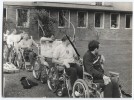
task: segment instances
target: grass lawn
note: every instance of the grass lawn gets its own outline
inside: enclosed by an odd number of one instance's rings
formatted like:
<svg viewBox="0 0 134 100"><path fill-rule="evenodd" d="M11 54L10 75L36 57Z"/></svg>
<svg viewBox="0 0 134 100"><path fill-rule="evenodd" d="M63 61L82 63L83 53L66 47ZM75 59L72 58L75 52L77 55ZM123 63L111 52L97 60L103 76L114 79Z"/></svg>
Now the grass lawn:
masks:
<svg viewBox="0 0 134 100"><path fill-rule="evenodd" d="M105 67L106 72L111 71L117 72L120 73L120 82L123 87L123 91L124 90L129 93L132 93L132 41L128 40L100 40L101 45L100 49L100 53L104 55L106 60L105 64L104 68ZM49 90L46 84L44 85L38 82L39 84L38 86L28 91L29 90L22 90L22 87L20 83L18 83L21 76L25 75L29 78L35 81L33 78L32 73L22 72L10 75L12 74L6 74L4 75L6 79L6 86L4 90L4 95L7 97L45 97L43 96L50 97L55 97L55 95L50 91ZM88 45L88 41L77 41L76 44L77 49L81 56L82 58L87 49ZM37 51L37 47L35 50Z"/></svg>

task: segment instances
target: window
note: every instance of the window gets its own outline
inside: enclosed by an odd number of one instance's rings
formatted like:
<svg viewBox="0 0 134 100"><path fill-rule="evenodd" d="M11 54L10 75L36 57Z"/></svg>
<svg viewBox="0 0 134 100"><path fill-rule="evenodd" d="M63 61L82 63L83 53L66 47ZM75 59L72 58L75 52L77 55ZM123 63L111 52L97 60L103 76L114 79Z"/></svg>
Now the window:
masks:
<svg viewBox="0 0 134 100"><path fill-rule="evenodd" d="M126 24L125 28L132 28L132 15L126 15Z"/></svg>
<svg viewBox="0 0 134 100"><path fill-rule="evenodd" d="M102 6L102 2L96 2L96 6Z"/></svg>
<svg viewBox="0 0 134 100"><path fill-rule="evenodd" d="M20 27L25 27L25 28L29 27L29 10L27 9L17 9L17 26Z"/></svg>
<svg viewBox="0 0 134 100"><path fill-rule="evenodd" d="M3 18L6 18L6 12L7 12L5 7L3 10Z"/></svg>
<svg viewBox="0 0 134 100"><path fill-rule="evenodd" d="M69 22L67 21L70 21L69 16L69 11L65 10L67 11L63 10L65 11L59 11L58 16L58 21L59 19L58 23L59 22L58 24L59 28L69 27Z"/></svg>
<svg viewBox="0 0 134 100"><path fill-rule="evenodd" d="M78 12L78 27L87 27L87 13L85 12Z"/></svg>
<svg viewBox="0 0 134 100"><path fill-rule="evenodd" d="M114 29L119 28L119 23L120 19L119 18L119 14L111 14L111 28Z"/></svg>
<svg viewBox="0 0 134 100"><path fill-rule="evenodd" d="M98 28L103 28L104 26L104 21L103 23L104 19L103 16L104 18L103 13L95 13L95 27Z"/></svg>

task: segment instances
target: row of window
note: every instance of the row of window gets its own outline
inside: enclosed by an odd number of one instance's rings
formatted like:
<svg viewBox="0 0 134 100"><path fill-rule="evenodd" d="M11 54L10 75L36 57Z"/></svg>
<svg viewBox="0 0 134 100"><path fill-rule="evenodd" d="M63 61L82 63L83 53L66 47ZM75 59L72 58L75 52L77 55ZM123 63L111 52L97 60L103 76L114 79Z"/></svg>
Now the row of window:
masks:
<svg viewBox="0 0 134 100"><path fill-rule="evenodd" d="M86 28L88 25L88 13L86 12L79 12L78 10L77 15L77 27L80 28ZM97 11L94 15L94 26L95 28L99 28L103 29L104 27L104 13L98 12ZM111 13L110 16L110 28L113 29L119 29L120 23L120 14L118 13ZM59 11L59 19L58 17L59 23L59 27L64 27L62 28L66 27L67 24L65 23L67 23L63 17L67 16L69 16L65 18L68 18L69 21L70 19L69 20L70 15L69 17L70 14L69 11L64 11L64 15L62 10L62 12L60 11ZM126 14L125 17L125 28L131 29L132 27L132 15L130 14Z"/></svg>
<svg viewBox="0 0 134 100"><path fill-rule="evenodd" d="M29 15L30 17L30 10L26 9L18 9L16 10L16 14L17 26L20 27L29 27L29 21L30 23L29 17L30 19ZM58 14L58 28L61 28L70 27L69 20L70 22L70 13L67 9L66 11L59 11ZM86 28L88 25L88 13L86 12L78 11L77 14L77 27L80 28ZM94 26L95 28L99 28L103 29L104 27L104 13L98 12L97 11L94 15ZM118 13L111 13L110 16L110 28L113 29L119 29L120 23L120 14ZM125 17L125 28L131 29L132 27L132 15L130 14L126 14ZM6 16L6 13L2 14L5 16ZM50 11L48 11L49 13L50 16Z"/></svg>

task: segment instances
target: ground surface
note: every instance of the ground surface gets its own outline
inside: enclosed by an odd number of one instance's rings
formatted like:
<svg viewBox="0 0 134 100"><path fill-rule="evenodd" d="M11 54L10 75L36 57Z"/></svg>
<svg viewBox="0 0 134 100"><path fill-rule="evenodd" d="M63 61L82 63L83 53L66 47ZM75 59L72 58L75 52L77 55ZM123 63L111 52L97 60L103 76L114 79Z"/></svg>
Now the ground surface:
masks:
<svg viewBox="0 0 134 100"><path fill-rule="evenodd" d="M101 45L100 50L101 54L103 54L104 55L106 59L105 66L105 70L108 71L112 71L120 73L120 82L122 85L124 90L129 93L132 93L132 41L124 40L117 41L109 40L108 41L100 40ZM7 97L56 97L56 95L49 90L46 84L42 84L38 81L34 79L31 72L21 71L20 73L8 74L4 74L5 80L4 96ZM19 80L22 76L26 76L33 81L38 83L38 86L36 86L31 89L26 90L22 88L22 87ZM87 49L88 41L80 41L79 44L77 42L76 45L78 50L82 58Z"/></svg>
<svg viewBox="0 0 134 100"><path fill-rule="evenodd" d="M56 97L56 95L50 91L48 87L47 88L47 84L43 84L35 79L33 78L32 73L33 72L29 72L21 70L19 73L8 74L4 74L5 79L5 83L4 96L7 97ZM26 77L34 82L38 83L38 86L35 86L30 89L23 89L22 85L21 84L20 80L22 76L28 76Z"/></svg>

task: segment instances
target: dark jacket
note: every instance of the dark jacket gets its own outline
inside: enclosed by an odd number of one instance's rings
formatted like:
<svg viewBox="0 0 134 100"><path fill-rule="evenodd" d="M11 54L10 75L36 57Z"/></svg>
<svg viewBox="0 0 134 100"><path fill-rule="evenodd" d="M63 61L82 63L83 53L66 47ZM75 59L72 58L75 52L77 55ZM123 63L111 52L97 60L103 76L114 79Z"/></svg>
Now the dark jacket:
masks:
<svg viewBox="0 0 134 100"><path fill-rule="evenodd" d="M85 54L83 58L83 62L85 70L85 71L93 76L93 78L98 80L99 79L103 79L104 70L102 68L100 64L100 63L96 65L92 63L99 57L93 54L88 50Z"/></svg>

